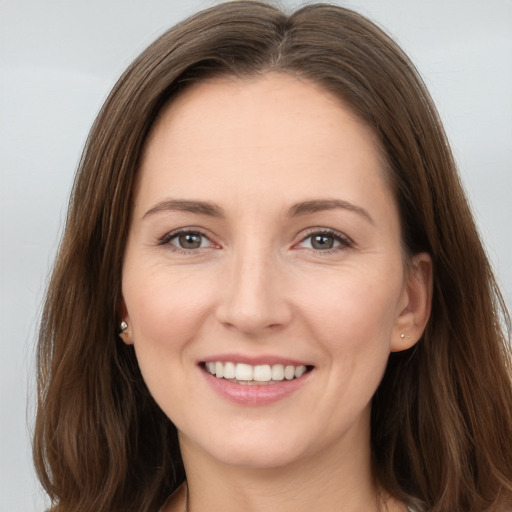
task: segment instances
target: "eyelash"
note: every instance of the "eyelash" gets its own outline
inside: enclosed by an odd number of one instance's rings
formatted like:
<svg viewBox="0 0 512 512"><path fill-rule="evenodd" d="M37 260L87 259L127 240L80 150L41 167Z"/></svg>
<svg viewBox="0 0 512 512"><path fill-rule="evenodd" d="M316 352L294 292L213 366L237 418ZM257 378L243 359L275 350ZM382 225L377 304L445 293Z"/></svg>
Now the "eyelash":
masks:
<svg viewBox="0 0 512 512"><path fill-rule="evenodd" d="M330 249L323 250L312 248L314 247L304 249L313 251L317 254L321 254L323 255L330 254L345 250L354 247L354 243L350 238L343 234L337 231L332 229L320 228L311 228L306 235L301 238L299 244L303 243L309 239L311 239L315 236L326 236L331 237L340 244Z"/></svg>
<svg viewBox="0 0 512 512"><path fill-rule="evenodd" d="M158 241L158 245L163 246L167 245L171 251L176 252L183 254L192 254L197 253L199 249L204 249L201 247L194 249L188 249L180 247L171 243L171 241L177 238L182 235L194 235L199 236L207 240L212 244L215 244L208 236L203 233L198 229L190 228L183 228L170 232L165 235Z"/></svg>
<svg viewBox="0 0 512 512"><path fill-rule="evenodd" d="M306 235L302 237L298 243L294 244L294 248L315 236L323 236L332 237L339 245L329 249L323 250L312 248L304 248L319 254L330 254L348 249L354 246L353 241L345 235L332 229L318 228L311 228ZM197 253L199 249L203 249L203 247L192 249L188 249L180 247L170 242L182 235L195 235L203 238L214 244L212 240L198 229L188 228L183 228L178 230L168 233L161 238L158 242L159 246L167 245L171 251L186 254L192 254Z"/></svg>

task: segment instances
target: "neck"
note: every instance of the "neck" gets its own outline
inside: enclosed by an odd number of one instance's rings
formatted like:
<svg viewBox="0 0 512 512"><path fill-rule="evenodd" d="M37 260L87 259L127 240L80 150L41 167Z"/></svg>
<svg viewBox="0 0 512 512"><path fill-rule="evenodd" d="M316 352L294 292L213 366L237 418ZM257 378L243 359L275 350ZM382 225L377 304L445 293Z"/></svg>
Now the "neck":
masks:
<svg viewBox="0 0 512 512"><path fill-rule="evenodd" d="M187 512L199 512L210 510L260 512L264 510L275 512L309 512L313 510L320 512L330 512L341 509L339 504L343 504L343 510L354 512L369 512L378 511L382 502L378 487L373 478L371 468L369 433L365 444L349 442L331 446L312 457L303 457L288 464L277 467L253 468L243 467L226 464L212 458L199 447L181 435L182 454L187 475L189 495ZM402 510L402 508L387 507L387 510Z"/></svg>

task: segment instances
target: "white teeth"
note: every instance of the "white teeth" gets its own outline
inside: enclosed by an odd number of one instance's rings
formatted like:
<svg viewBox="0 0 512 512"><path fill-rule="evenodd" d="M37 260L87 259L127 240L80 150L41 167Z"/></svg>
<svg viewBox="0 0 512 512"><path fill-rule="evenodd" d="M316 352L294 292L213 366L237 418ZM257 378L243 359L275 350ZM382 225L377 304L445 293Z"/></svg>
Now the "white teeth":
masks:
<svg viewBox="0 0 512 512"><path fill-rule="evenodd" d="M284 378L284 366L280 364L277 364L272 366L272 380L279 381L283 380Z"/></svg>
<svg viewBox="0 0 512 512"><path fill-rule="evenodd" d="M306 366L302 365L295 368L294 376L297 378L300 378L306 371Z"/></svg>
<svg viewBox="0 0 512 512"><path fill-rule="evenodd" d="M285 379L290 380L292 380L295 376L295 367L290 365L289 365L285 367L284 371L284 375Z"/></svg>
<svg viewBox="0 0 512 512"><path fill-rule="evenodd" d="M223 374L224 378L229 379L234 379L236 374L235 369L235 364L231 362L226 362L224 365L224 369Z"/></svg>
<svg viewBox="0 0 512 512"><path fill-rule="evenodd" d="M239 362L236 366L235 371L235 376L236 380L247 381L253 380L253 368L251 365L240 363Z"/></svg>
<svg viewBox="0 0 512 512"><path fill-rule="evenodd" d="M307 370L305 365L298 366L277 364L273 365L258 365L254 366L242 363L224 362L206 362L205 367L206 371L218 378L233 379L240 381L268 382L273 381L291 380L295 378L300 378Z"/></svg>
<svg viewBox="0 0 512 512"><path fill-rule="evenodd" d="M267 382L271 380L271 372L272 374L271 367L268 365L259 365L254 367L253 374L253 380L261 382Z"/></svg>

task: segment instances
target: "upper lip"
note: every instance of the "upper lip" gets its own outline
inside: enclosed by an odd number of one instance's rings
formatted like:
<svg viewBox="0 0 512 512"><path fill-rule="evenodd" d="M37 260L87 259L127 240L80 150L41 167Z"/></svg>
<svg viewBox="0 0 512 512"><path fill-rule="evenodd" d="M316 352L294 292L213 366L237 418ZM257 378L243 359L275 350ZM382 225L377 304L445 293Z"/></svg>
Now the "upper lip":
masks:
<svg viewBox="0 0 512 512"><path fill-rule="evenodd" d="M200 360L199 363L216 362L220 362L224 363L227 362L248 364L252 366L263 365L274 365L276 364L296 366L312 366L309 362L301 361L291 358L274 355L264 355L252 356L241 354L236 354L219 354L206 357Z"/></svg>

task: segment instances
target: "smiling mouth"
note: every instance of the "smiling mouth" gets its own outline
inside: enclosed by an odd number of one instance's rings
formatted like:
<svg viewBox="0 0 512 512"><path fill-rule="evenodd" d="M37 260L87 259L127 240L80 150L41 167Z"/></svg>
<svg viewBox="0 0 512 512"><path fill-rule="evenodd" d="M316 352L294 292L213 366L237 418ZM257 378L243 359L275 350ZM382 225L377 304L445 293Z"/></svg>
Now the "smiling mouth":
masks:
<svg viewBox="0 0 512 512"><path fill-rule="evenodd" d="M271 365L251 365L243 363L224 362L216 361L202 363L202 367L206 372L219 379L223 379L243 385L264 385L277 384L283 381L289 381L298 379L313 369L313 366L305 365L297 365L299 366L277 364Z"/></svg>

